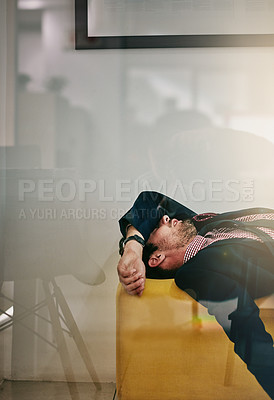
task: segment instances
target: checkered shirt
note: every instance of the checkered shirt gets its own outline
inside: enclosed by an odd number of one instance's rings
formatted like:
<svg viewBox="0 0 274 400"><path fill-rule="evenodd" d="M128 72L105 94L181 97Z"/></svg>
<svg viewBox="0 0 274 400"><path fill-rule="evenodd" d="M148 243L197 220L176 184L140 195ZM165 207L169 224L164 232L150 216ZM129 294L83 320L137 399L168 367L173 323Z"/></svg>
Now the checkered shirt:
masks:
<svg viewBox="0 0 274 400"><path fill-rule="evenodd" d="M222 240L237 238L244 238L256 240L262 242L262 241L256 234L241 229L227 228L218 228L206 233L205 236L197 235L195 237L188 246L185 253L184 259L184 263L191 259L193 257L201 250L213 243ZM236 221L240 221L244 222L260 220L264 219L269 220L274 220L274 213L267 214L256 214L240 217L233 219ZM257 228L270 235L270 236L274 241L274 231L268 228L260 227Z"/></svg>

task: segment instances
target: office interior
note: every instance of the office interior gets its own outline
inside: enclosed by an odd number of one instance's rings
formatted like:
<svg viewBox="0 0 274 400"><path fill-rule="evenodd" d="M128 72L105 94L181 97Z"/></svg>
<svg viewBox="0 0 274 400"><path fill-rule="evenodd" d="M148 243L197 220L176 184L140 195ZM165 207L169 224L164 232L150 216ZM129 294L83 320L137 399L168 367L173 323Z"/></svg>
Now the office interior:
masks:
<svg viewBox="0 0 274 400"><path fill-rule="evenodd" d="M274 46L170 48L75 49L75 2L71 0L1 0L0 5L0 198L1 277L0 318L0 376L1 382L0 399L48 398L87 399L113 399L115 395L116 373L116 294L119 281L117 274L119 230L118 221L143 189L163 192L197 212L220 212L260 206L273 208L274 140ZM100 26L100 5L105 7L108 13L100 35L107 35L108 31L128 35L127 26L121 16L125 7L133 7L138 16L139 8L148 12L155 26L145 34L152 34L164 24L157 7L167 8L167 3L141 0L139 4L117 1L88 1L99 16L91 21L91 28ZM215 20L233 12L234 2L194 1L170 0L169 7L199 19L207 12L212 12ZM263 19L274 13L271 1L240 1L256 33L264 26ZM179 19L174 23L165 19L164 28L168 32L182 33ZM140 26L133 21L133 33L138 35ZM266 399L264 392L256 392L256 398Z"/></svg>

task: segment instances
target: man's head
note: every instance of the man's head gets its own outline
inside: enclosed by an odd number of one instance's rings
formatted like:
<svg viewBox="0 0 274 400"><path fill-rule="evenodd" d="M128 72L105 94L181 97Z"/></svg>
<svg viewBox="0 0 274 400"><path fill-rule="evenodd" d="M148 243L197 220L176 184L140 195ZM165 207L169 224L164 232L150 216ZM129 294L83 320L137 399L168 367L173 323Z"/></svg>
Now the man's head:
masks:
<svg viewBox="0 0 274 400"><path fill-rule="evenodd" d="M153 275L161 275L162 278L174 276L175 271L183 264L184 255L187 246L197 233L196 228L190 220L186 220L182 221L177 219L171 219L165 214L160 221L156 229L151 233L144 251L143 259L147 267L154 269Z"/></svg>

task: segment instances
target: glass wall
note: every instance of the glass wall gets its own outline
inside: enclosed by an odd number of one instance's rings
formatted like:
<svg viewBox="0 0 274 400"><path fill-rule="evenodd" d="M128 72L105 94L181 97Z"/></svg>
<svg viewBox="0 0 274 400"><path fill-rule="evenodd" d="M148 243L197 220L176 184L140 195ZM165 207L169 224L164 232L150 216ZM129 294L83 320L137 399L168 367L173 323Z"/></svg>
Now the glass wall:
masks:
<svg viewBox="0 0 274 400"><path fill-rule="evenodd" d="M1 188L6 204L1 269L6 310L22 321L1 333L4 362L1 366L3 377L24 380L63 380L115 382L115 298L118 281L116 271L119 238L118 219L130 206L140 191L150 189L163 192L198 212L218 212L256 206L273 207L274 139L274 52L273 48L150 49L142 50L95 50L75 51L74 46L74 2L70 0L42 1L18 0L15 12L9 11L14 35L14 73L11 64L2 61L2 52L7 52L7 43L1 39L1 64L14 74L15 89L14 108L14 127L1 138ZM57 348L64 342L54 339L66 325L58 316L60 306L68 321L73 317L73 335L66 338L66 346L60 358ZM8 99L1 94L1 105Z"/></svg>

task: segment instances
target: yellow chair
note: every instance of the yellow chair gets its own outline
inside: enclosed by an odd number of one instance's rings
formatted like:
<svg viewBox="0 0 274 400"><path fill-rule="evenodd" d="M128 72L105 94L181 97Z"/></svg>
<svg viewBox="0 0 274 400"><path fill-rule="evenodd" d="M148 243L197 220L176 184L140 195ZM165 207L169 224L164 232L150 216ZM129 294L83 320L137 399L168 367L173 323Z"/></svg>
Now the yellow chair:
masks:
<svg viewBox="0 0 274 400"><path fill-rule="evenodd" d="M233 396L238 399L269 399L256 380L247 370L245 364L233 353L233 346L215 319L207 314L206 309L197 303L184 292L177 288L173 280L148 280L142 297L128 295L119 283L117 293L117 362L116 381L118 400L158 400L162 398L166 400L227 399L231 400Z"/></svg>

